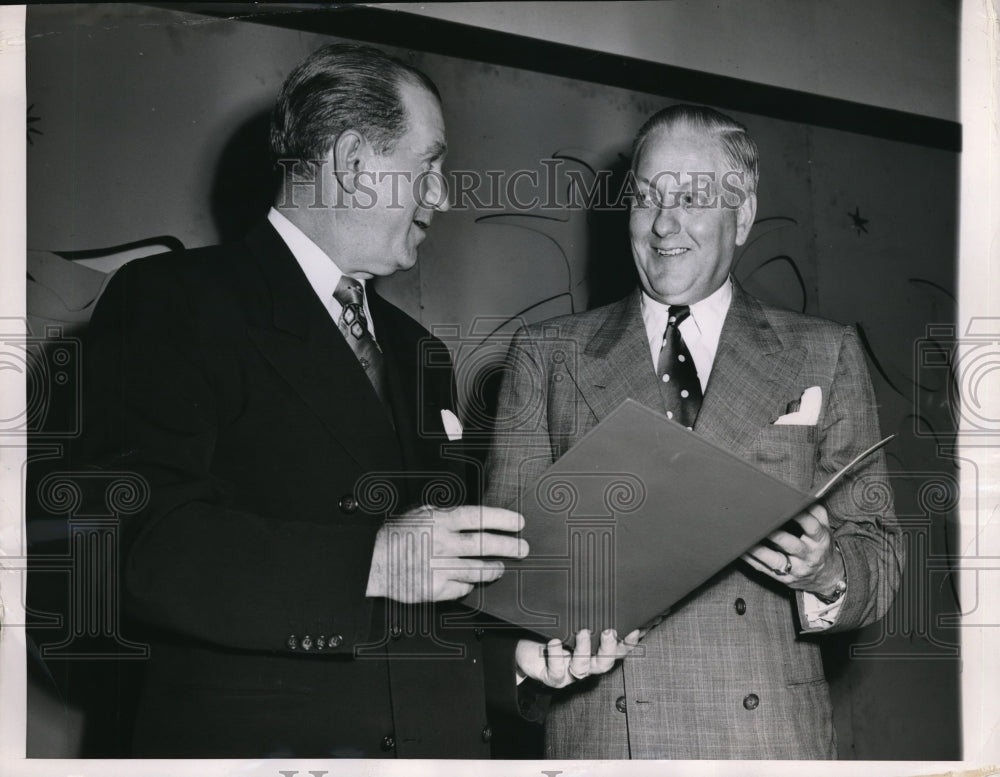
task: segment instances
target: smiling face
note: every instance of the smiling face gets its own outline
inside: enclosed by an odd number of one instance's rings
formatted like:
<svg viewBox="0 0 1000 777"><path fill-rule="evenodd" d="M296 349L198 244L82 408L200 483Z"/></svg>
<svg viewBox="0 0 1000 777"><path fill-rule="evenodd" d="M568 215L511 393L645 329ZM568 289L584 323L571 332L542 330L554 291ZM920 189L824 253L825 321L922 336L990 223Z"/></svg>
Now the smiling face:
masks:
<svg viewBox="0 0 1000 777"><path fill-rule="evenodd" d="M381 154L373 151L365 155L366 164L356 177L357 189L354 195L352 243L351 267L342 269L361 278L390 275L394 272L412 267L417 262L417 252L436 211L446 211L449 207L441 169L446 151L444 121L438 99L423 87L404 81L399 88L406 115L406 130L389 151Z"/></svg>
<svg viewBox="0 0 1000 777"><path fill-rule="evenodd" d="M724 283L732 267L736 247L745 243L755 216L756 197L727 159L719 143L708 132L699 132L683 123L652 131L641 144L634 162L635 187L639 195L631 210L629 228L633 256L643 288L653 298L670 305L689 305L708 297Z"/></svg>

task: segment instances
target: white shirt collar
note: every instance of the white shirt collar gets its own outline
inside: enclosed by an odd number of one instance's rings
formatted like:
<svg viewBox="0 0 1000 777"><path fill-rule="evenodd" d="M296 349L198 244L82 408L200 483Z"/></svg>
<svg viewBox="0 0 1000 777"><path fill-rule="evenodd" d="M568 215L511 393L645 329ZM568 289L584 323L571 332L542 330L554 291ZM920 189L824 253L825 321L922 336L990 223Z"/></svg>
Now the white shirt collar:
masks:
<svg viewBox="0 0 1000 777"><path fill-rule="evenodd" d="M339 321L343 308L332 295L344 273L333 260L297 227L275 208L271 207L266 217L288 247L298 263L311 286L335 322ZM370 331L375 338L374 323L368 306L368 295L367 290L364 296L364 311L368 321ZM356 279L364 286L365 279Z"/></svg>
<svg viewBox="0 0 1000 777"><path fill-rule="evenodd" d="M730 276L717 290L707 297L690 305L690 316L680 324L681 334L695 364L703 391L707 388L708 379L715 359L722 330L733 296L732 280ZM667 323L667 305L653 299L643 290L640 297L641 312L647 335L653 366L657 364L664 331Z"/></svg>

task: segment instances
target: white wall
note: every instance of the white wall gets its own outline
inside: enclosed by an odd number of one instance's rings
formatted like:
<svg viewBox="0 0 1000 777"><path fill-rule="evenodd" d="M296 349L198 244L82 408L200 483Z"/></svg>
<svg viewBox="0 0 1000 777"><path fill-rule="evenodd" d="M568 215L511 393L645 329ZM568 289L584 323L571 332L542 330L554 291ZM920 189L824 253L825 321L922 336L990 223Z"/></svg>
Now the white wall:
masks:
<svg viewBox="0 0 1000 777"><path fill-rule="evenodd" d="M389 3L380 6L447 20L822 95L944 119L957 122L959 3L952 0L776 0L654 0L643 2L630 1L611 3L517 2Z"/></svg>

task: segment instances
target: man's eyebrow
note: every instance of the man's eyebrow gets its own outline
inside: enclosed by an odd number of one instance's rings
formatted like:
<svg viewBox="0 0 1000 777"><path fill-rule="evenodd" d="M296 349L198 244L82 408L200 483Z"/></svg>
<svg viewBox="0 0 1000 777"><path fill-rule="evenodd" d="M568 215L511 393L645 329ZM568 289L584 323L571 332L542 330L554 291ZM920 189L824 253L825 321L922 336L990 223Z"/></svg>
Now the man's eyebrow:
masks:
<svg viewBox="0 0 1000 777"><path fill-rule="evenodd" d="M427 161L435 161L443 157L447 153L448 149L447 144L442 141L437 141L431 145L424 155L424 159Z"/></svg>

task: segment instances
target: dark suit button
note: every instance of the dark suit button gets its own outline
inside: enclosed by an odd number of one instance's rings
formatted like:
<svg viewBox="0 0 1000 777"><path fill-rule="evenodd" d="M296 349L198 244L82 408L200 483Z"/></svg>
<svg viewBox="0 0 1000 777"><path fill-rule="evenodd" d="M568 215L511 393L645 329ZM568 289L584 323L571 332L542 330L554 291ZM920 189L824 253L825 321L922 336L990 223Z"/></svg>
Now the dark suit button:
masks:
<svg viewBox="0 0 1000 777"><path fill-rule="evenodd" d="M482 729L481 733L481 737L483 742L487 743L491 741L493 734L493 729L488 725Z"/></svg>
<svg viewBox="0 0 1000 777"><path fill-rule="evenodd" d="M316 644L317 650L323 650L326 646L326 639L324 635L319 635L316 640Z"/></svg>
<svg viewBox="0 0 1000 777"><path fill-rule="evenodd" d="M486 630L480 627L475 627L474 632L475 638L480 640L483 639Z"/></svg>
<svg viewBox="0 0 1000 777"><path fill-rule="evenodd" d="M738 615L744 615L746 611L746 604L745 600L741 598L737 598L734 604L735 610Z"/></svg>
<svg viewBox="0 0 1000 777"><path fill-rule="evenodd" d="M343 640L342 636L338 634L334 634L329 637L328 642L329 647L334 648L338 647L342 644Z"/></svg>
<svg viewBox="0 0 1000 777"><path fill-rule="evenodd" d="M395 747L395 741L393 735L385 735L380 744L381 749L386 752L392 751Z"/></svg>
<svg viewBox="0 0 1000 777"><path fill-rule="evenodd" d="M616 699L615 704L616 710L624 714L626 711L626 696L621 696Z"/></svg>
<svg viewBox="0 0 1000 777"><path fill-rule="evenodd" d="M341 511L347 514L351 514L357 511L358 507L358 503L353 495L348 494L342 497L339 501L339 507Z"/></svg>
<svg viewBox="0 0 1000 777"><path fill-rule="evenodd" d="M303 650L307 651L311 650L313 645L313 641L310 635L305 635L301 641L301 646Z"/></svg>
<svg viewBox="0 0 1000 777"><path fill-rule="evenodd" d="M390 635L392 639L397 640L401 638L402 634L402 628L398 625L393 625L390 629Z"/></svg>
<svg viewBox="0 0 1000 777"><path fill-rule="evenodd" d="M286 645L289 650L293 650L297 649L298 645L298 638L294 635L289 635L286 640Z"/></svg>
<svg viewBox="0 0 1000 777"><path fill-rule="evenodd" d="M751 693L746 696L743 700L743 704L744 708L751 711L755 709L759 706L759 697L755 694Z"/></svg>

